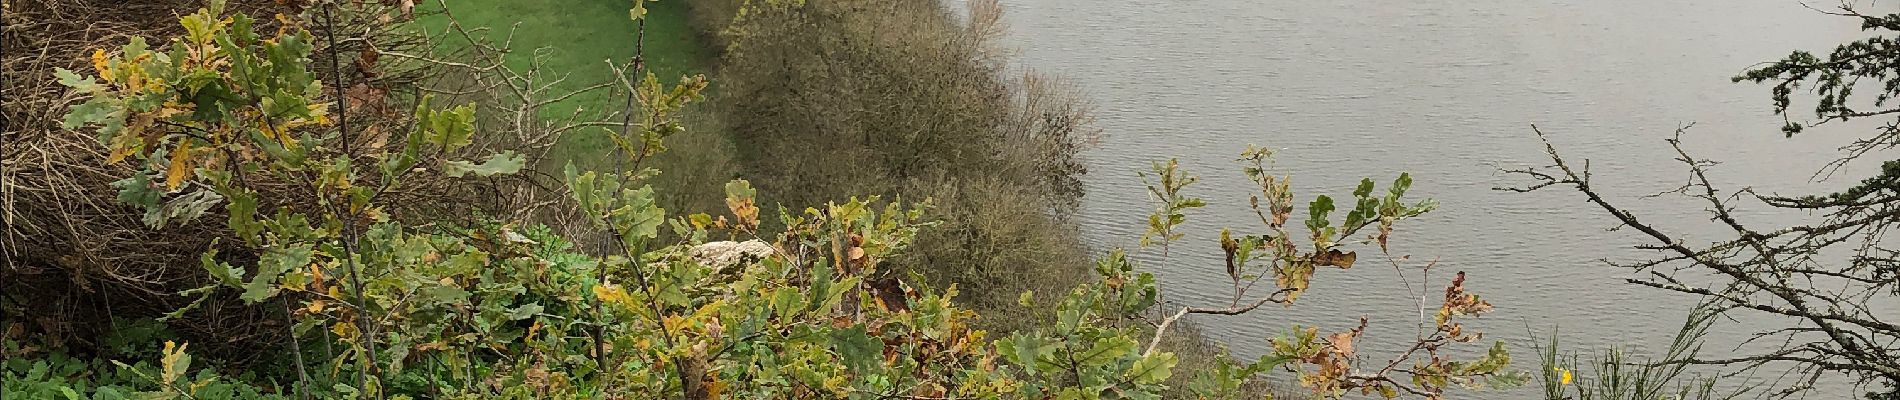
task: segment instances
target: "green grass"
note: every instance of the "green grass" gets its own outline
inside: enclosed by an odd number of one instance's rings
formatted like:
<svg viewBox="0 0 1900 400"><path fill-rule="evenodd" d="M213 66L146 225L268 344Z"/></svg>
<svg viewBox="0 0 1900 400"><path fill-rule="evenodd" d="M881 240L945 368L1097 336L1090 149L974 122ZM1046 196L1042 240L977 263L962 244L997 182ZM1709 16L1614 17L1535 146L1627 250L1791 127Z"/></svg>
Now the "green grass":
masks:
<svg viewBox="0 0 1900 400"><path fill-rule="evenodd" d="M513 52L506 57L510 66L519 69L528 67L537 48L549 48L548 57L542 61L543 79L553 79L566 73L567 79L556 87L556 92L576 89L615 79L606 62L625 63L635 51L636 24L630 18L631 0L449 0L448 8L462 25L469 28L485 27L490 41L501 42L514 29ZM668 0L648 3L649 14L645 28L645 57L649 68L664 82L670 84L685 74L702 73L710 67L714 52L704 46L688 23L688 0ZM605 131L596 129L584 129L563 138L549 156L558 162L570 160L583 167L600 166L604 151L613 147ZM591 116L597 111L616 110L624 107L625 97L606 91L596 91L572 98L544 109L545 116L567 116L579 107ZM445 16L431 13L418 24L433 34L443 33L449 23ZM435 2L429 1L429 7L440 8Z"/></svg>

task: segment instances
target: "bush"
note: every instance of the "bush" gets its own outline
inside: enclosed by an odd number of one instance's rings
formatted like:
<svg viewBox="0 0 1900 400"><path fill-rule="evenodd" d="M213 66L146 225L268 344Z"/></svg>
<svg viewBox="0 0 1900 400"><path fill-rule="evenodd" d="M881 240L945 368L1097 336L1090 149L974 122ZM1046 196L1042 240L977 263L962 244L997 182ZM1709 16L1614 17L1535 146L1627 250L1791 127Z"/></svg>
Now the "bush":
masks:
<svg viewBox="0 0 1900 400"><path fill-rule="evenodd" d="M1079 178L1086 171L1077 153L1100 133L1092 124L1088 106L1063 84L1030 73L1011 78L994 42L1000 31L1000 8L992 1L973 1L969 25L963 25L936 3L863 1L759 2L711 1L699 6L699 13L743 13L722 27L728 50L720 72L721 88L709 105L725 118L744 171L775 202L796 208L863 193L935 200L943 223L925 234L913 252L895 261L900 270L917 272L941 284L955 283L974 294L986 312L1027 288L1027 281L1074 283L1085 274L1077 268L1086 257L1069 218L1082 193Z"/></svg>
<svg viewBox="0 0 1900 400"><path fill-rule="evenodd" d="M997 340L969 324L979 315L956 305L957 290L902 280L885 270L935 224L925 216L931 201L885 201L874 195L763 216L756 190L745 179L726 183L723 215L667 213L650 184L661 172L643 163L683 129L672 115L699 98L703 79L663 86L650 74L634 89L646 116L614 137L632 170L609 173L564 169L565 193L584 224L604 234L608 251L589 251L544 225L493 216L412 220L391 217L414 179L491 181L527 171L525 157L511 150L476 147L475 106L435 107L426 96L399 124L384 146L352 146L351 121L381 116L351 113L343 90L323 91L309 68L311 33L293 26L263 38L244 14L226 16L215 3L180 20L190 33L155 49L136 38L118 53L99 52L93 75L61 70L59 80L87 100L69 111L67 125L96 132L107 153L121 155L132 171L115 185L121 200L155 214L157 226L220 215L241 258L214 247L198 257L206 285L180 293L202 301L227 296L286 321L282 369L257 369L268 376L232 380L204 370L192 375L188 345L167 341L152 366L122 365L120 369L151 384L125 387L155 398L272 398L292 395L331 398L1155 398L1168 389L1179 357L1158 347L1184 315L1240 315L1268 303L1292 305L1322 267L1351 268L1359 254L1346 246L1385 244L1397 223L1430 210L1433 202L1402 203L1410 178L1403 174L1380 194L1371 180L1361 181L1343 218L1334 218L1331 197L1315 196L1300 235L1288 231L1294 195L1265 166L1266 150L1249 149L1247 175L1262 185L1264 234L1221 234L1235 301L1226 308L1185 307L1156 322L1143 319L1157 302L1157 283L1118 249L1094 260L1095 279L1053 296L1048 317ZM1273 341L1273 352L1251 363L1222 356L1185 387L1204 397L1236 398L1269 371L1289 371L1317 396L1340 397L1352 392L1441 398L1450 388L1514 382L1501 342L1474 359L1455 358L1446 349L1482 336L1462 323L1492 307L1465 289L1459 272L1418 340L1379 369L1355 348L1367 325L1322 336L1318 327L1297 327ZM99 395L120 381L68 380L101 369L47 356L58 362L9 364L6 375L21 377L4 394ZM1181 236L1175 229L1200 202L1183 192L1194 179L1170 162L1156 165L1150 190L1161 204L1143 241L1164 247ZM314 203L279 202L259 189L286 186L309 192ZM1009 199L976 194L963 208ZM1006 230L982 241L1019 241ZM1031 309L1039 300L1024 294L1017 306ZM1250 291L1269 277L1273 291Z"/></svg>
<svg viewBox="0 0 1900 400"><path fill-rule="evenodd" d="M235 259L246 257L224 225L199 221L173 221L158 230L150 227L160 216L120 202L112 183L132 174L133 164L106 162L113 156L90 131L62 127L66 110L86 99L69 92L56 70L91 70L98 56L119 52L132 37L169 38L186 33L177 16L202 5L203 1L64 1L9 1L0 18L4 18L0 62L6 82L0 90L0 198L0 298L0 317L33 322L36 333L54 338L49 342L83 348L96 345L93 339L111 329L111 318L157 317L187 305L175 292L204 285L203 271L195 266L199 252L216 246ZM407 110L399 95L415 88L410 84L432 72L426 67L389 62L368 68L355 62L368 42L387 52L410 52L423 45L418 36L400 28L401 10L375 2L354 2L336 9L334 24L344 39L333 52L319 42L308 63L328 66L331 54L344 54L341 76L350 77L352 94L391 93L387 109ZM169 321L182 337L203 343L197 350L241 360L253 358L282 337L278 331L258 328L269 316L227 297L208 299L197 311ZM470 185L419 178L411 183L418 190L397 195L411 199L388 211L395 217L458 215L507 209L491 189L510 185ZM255 15L286 14L284 21L268 18L253 22L267 32L291 21L305 21L303 2L244 1L229 5L232 10ZM309 204L315 201L308 193L286 185L257 185L270 203ZM400 118L383 116L363 121L388 121L368 130L395 130ZM354 112L365 115L381 111L379 107L358 107ZM322 35L326 26L305 26ZM500 136L481 137L484 145Z"/></svg>

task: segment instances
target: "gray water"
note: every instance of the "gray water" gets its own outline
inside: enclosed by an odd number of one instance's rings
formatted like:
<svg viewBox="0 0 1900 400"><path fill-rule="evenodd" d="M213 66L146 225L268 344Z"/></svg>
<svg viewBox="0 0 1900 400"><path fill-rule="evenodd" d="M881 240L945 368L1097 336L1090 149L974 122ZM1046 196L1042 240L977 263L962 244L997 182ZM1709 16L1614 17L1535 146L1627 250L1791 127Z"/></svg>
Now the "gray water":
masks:
<svg viewBox="0 0 1900 400"><path fill-rule="evenodd" d="M1572 161L1590 159L1595 185L1654 224L1692 238L1715 239L1723 230L1709 222L1701 203L1679 198L1643 198L1683 184L1685 171L1663 141L1680 125L1696 123L1685 141L1694 154L1727 162L1711 171L1717 183L1783 194L1818 192L1845 186L1872 170L1871 163L1856 164L1836 179L1810 183L1809 176L1839 153L1834 149L1868 130L1849 127L1817 129L1795 140L1782 137L1765 86L1729 83L1730 76L1796 49L1823 51L1859 36L1856 21L1818 14L1791 0L1660 1L1436 0L1349 2L1258 0L1107 1L1006 0L1012 43L1026 66L1070 80L1096 103L1106 138L1087 155L1091 167L1082 217L1087 238L1097 247L1134 246L1152 207L1136 174L1154 161L1178 156L1186 169L1205 178L1189 191L1212 204L1190 215L1189 235L1164 258L1155 251L1142 252L1143 268L1159 275L1166 297L1180 304L1221 306L1229 290L1215 236L1221 226L1255 234L1264 231L1245 204L1254 190L1233 160L1248 143L1279 148L1278 171L1291 174L1300 204L1320 193L1347 198L1360 177L1372 177L1383 188L1402 170L1416 178L1412 196L1437 198L1443 208L1402 226L1393 238L1395 253L1438 262L1431 283L1408 271L1412 286L1439 294L1453 270L1470 273L1469 287L1497 306L1496 312L1469 325L1510 343L1522 369L1537 367L1528 337L1557 331L1570 348L1585 350L1620 345L1639 352L1666 345L1694 299L1625 283L1631 273L1599 260L1636 260L1651 254L1628 249L1641 241L1635 231L1606 231L1615 223L1574 191L1554 190L1523 194L1491 190L1529 181L1496 172L1495 166L1543 165L1547 159L1529 126L1535 122ZM1407 342L1418 317L1415 300L1392 267L1377 262L1376 248L1361 247L1361 268L1321 271L1305 298L1291 308L1268 307L1244 316L1196 318L1209 336L1242 356L1260 355L1269 339L1298 323L1334 332L1350 329L1363 314L1373 322L1362 346ZM1717 324L1712 343L1733 343L1769 319ZM1767 224L1797 222L1805 217L1755 208L1742 210L1750 221ZM1859 392L1837 379L1809 397L1838 398ZM1476 393L1477 398L1529 398L1535 391ZM1730 347L1711 344L1714 355Z"/></svg>

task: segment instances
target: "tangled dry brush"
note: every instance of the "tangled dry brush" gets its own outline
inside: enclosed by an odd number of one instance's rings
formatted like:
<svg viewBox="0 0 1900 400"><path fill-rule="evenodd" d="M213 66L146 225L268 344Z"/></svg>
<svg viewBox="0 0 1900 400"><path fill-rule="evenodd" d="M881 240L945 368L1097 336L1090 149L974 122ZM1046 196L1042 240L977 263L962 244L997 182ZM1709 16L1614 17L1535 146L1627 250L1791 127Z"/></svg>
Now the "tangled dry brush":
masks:
<svg viewBox="0 0 1900 400"><path fill-rule="evenodd" d="M154 229L142 223L143 210L120 202L111 183L134 173L133 163L107 164L107 155L91 131L62 129L63 117L69 107L83 101L56 81L54 71L60 68L91 74L90 55L97 50L112 52L132 37L165 38L183 34L177 17L203 6L200 0L4 0L0 19L0 153L0 261L0 315L13 322L2 335L15 338L30 334L85 347L117 317L152 317L182 308L189 299L174 293L205 284L198 257L230 234L219 217L205 217L186 224ZM293 20L323 39L333 26L338 45L334 52L320 39L313 65L328 66L334 53L341 71L317 70L325 86L341 80L350 101L348 113L358 131L349 136L360 148L376 146L407 125L407 112L426 84L450 72L434 64L379 56L386 53L438 54L426 38L397 23L411 16L405 2L343 2L326 25L306 1L231 1L230 10L258 16L285 15L289 18L259 18L268 30ZM534 186L533 181L477 185L426 180L406 187L415 209L391 211L396 217L472 215L492 210L520 209L520 188ZM251 343L264 343L283 330L258 309L239 306L234 298L216 298L171 323L181 335L229 343L228 354L245 355ZM285 182L263 188L281 207L315 207L307 189ZM244 251L235 247L220 250L220 256L244 259ZM482 143L476 151L522 143Z"/></svg>

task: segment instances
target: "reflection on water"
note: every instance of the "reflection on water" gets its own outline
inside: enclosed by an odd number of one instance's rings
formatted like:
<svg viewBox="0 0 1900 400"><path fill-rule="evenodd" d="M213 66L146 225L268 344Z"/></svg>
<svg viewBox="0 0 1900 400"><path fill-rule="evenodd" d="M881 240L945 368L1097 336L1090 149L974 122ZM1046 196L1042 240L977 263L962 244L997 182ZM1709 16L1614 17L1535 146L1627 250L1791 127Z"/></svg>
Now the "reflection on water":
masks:
<svg viewBox="0 0 1900 400"><path fill-rule="evenodd" d="M1191 216L1190 235L1165 259L1146 253L1144 266L1161 276L1167 296L1179 302L1210 305L1227 290L1215 233L1223 226L1254 232L1262 231L1244 205L1252 189L1233 160L1248 143L1281 148L1278 167L1291 174L1303 200L1322 193L1345 197L1361 176L1386 184L1402 170L1417 180L1412 193L1441 200L1443 208L1398 230L1394 252L1438 263L1435 287L1457 269L1471 273L1471 287L1500 309L1477 324L1497 338L1513 340L1522 366L1534 366L1526 337L1559 328L1565 341L1581 348L1622 344L1637 350L1664 346L1693 299L1623 283L1629 272L1604 265L1600 260L1648 257L1628 248L1639 241L1571 192L1507 193L1490 188L1524 183L1490 165L1539 165L1544 153L1528 127L1535 122L1572 159L1590 158L1594 184L1646 218L1692 238L1719 235L1697 202L1642 196L1680 186L1685 173L1662 141L1681 125L1696 123L1686 142L1695 153L1726 162L1712 172L1718 183L1750 184L1764 192L1791 194L1839 188L1853 179L1807 183L1809 175L1837 153L1832 149L1866 130L1829 128L1793 140L1782 138L1765 87L1728 82L1741 69L1801 49L1826 49L1857 36L1856 22L1807 11L1795 0L1657 1L1433 0L1363 2L1228 0L1113 2L1085 0L1008 0L1013 41L1028 66L1074 80L1098 104L1101 124L1110 135L1090 157L1084 231L1098 247L1134 244L1150 206L1135 174L1154 160L1180 156L1185 167L1205 178L1193 191L1213 205ZM1242 355L1259 354L1268 338L1295 324L1319 325L1328 331L1348 330L1362 314L1374 320L1366 341L1393 343L1409 339L1415 304L1390 267L1364 263L1351 271L1323 271L1301 304L1289 309L1264 309L1246 316L1200 319L1211 335ZM1717 342L1731 343L1752 331L1745 322L1717 326ZM1743 209L1749 218L1766 224L1802 216ZM1836 382L1815 397L1837 398L1852 392ZM1479 397L1520 399L1530 392L1490 393ZM1845 177L1865 176L1872 165L1858 164Z"/></svg>

